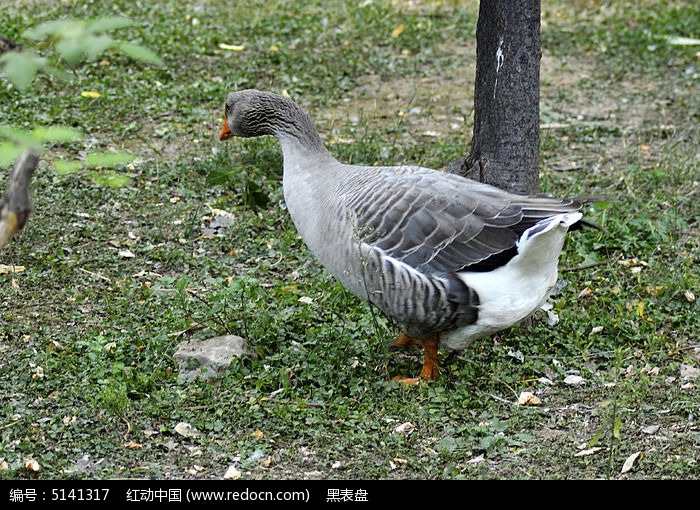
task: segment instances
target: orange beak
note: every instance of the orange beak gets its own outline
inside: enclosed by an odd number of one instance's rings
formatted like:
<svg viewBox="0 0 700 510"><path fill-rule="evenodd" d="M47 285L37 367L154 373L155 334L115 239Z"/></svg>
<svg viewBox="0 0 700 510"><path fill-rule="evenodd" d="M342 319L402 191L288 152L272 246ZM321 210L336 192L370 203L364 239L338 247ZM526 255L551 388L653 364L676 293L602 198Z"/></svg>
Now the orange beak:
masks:
<svg viewBox="0 0 700 510"><path fill-rule="evenodd" d="M220 139L221 141L226 140L234 136L234 135L230 130L227 122L225 118L224 117L223 126L220 135Z"/></svg>

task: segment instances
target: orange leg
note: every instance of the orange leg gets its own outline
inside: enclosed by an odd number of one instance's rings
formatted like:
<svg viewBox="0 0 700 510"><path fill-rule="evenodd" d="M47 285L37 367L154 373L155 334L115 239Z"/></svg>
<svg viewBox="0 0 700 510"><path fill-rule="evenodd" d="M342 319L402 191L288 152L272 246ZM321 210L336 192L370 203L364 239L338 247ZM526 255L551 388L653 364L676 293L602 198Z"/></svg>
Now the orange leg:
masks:
<svg viewBox="0 0 700 510"><path fill-rule="evenodd" d="M417 343L422 343L424 350L424 363L419 377L409 378L398 376L394 377L393 380L402 382L405 384L414 384L420 381L421 379L436 380L439 374L438 363L438 353L439 339L436 334L422 341L409 337L403 333L399 333L394 342L394 346L405 346Z"/></svg>
<svg viewBox="0 0 700 510"><path fill-rule="evenodd" d="M439 340L437 335L434 335L423 341L424 351L424 363L421 372L421 377L426 379L435 380L437 379L439 374L438 363L438 352Z"/></svg>

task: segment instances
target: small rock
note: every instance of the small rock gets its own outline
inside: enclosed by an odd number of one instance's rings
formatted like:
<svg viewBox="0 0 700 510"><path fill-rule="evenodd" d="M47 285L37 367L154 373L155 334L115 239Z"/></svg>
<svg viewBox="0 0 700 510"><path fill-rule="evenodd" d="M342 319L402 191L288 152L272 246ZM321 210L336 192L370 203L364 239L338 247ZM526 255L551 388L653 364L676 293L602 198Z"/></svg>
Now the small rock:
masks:
<svg viewBox="0 0 700 510"><path fill-rule="evenodd" d="M680 369L680 374L682 378L687 379L692 379L700 377L700 369L687 364L681 364Z"/></svg>
<svg viewBox="0 0 700 510"><path fill-rule="evenodd" d="M79 459L76 463L76 467L79 471L87 473L94 471L96 468L95 464L91 461L87 455L86 455Z"/></svg>
<svg viewBox="0 0 700 510"><path fill-rule="evenodd" d="M203 341L187 341L178 345L174 358L179 361L180 376L187 379L193 379L197 377L203 377L207 379L216 379L220 373L228 368L233 358L251 355L243 338L235 335L216 336ZM196 362L197 366L192 370L192 361Z"/></svg>

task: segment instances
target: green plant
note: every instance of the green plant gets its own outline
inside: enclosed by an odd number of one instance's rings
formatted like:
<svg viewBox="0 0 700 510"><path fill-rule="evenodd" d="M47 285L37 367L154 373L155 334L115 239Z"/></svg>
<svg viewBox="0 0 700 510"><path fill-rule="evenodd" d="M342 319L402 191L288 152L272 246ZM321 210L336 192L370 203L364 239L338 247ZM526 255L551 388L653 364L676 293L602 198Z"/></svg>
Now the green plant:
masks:
<svg viewBox="0 0 700 510"><path fill-rule="evenodd" d="M122 17L103 17L92 20L65 19L42 23L25 31L23 37L42 47L51 46L59 57L54 64L30 50L10 51L0 56L0 69L9 81L22 92L26 91L40 70L54 77L68 79L67 73L58 70L62 62L72 71L85 60L92 61L108 50L118 49L137 61L161 66L162 61L157 55L146 48L130 42L116 39L106 33L133 25L132 21ZM85 135L75 128L60 126L39 127L29 130L0 125L0 139L5 139L0 144L0 167L7 167L27 149L43 150L46 144L59 145L82 140ZM132 155L121 153L106 153L92 152L81 162L56 159L53 164L60 174L72 173L84 168L91 168L85 175L98 184L116 186L127 184L130 180L128 176L103 169L111 167L122 166L134 159ZM97 93L84 91L84 95Z"/></svg>
<svg viewBox="0 0 700 510"><path fill-rule="evenodd" d="M85 60L92 61L108 50L117 49L136 60L161 66L162 60L157 55L141 45L116 39L106 33L134 25L132 20L122 17L102 17L92 20L70 19L55 20L39 24L25 31L23 37L41 46L52 46L58 56L72 69ZM54 77L65 78L66 74L56 67L60 62L53 65L33 51L25 50L7 52L0 57L0 68L14 85L22 91L26 90L34 79L38 71L43 71Z"/></svg>

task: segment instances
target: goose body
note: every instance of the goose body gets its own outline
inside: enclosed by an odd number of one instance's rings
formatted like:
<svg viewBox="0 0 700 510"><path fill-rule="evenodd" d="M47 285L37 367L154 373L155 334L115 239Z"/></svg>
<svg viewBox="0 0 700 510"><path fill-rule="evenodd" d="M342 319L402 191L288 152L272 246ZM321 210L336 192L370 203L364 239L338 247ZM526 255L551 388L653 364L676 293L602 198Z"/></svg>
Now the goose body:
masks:
<svg viewBox="0 0 700 510"><path fill-rule="evenodd" d="M324 146L309 116L292 99L266 92L245 90L230 94L225 105L225 119L220 138L272 135L279 140L283 154L283 189L287 209L301 237L323 266L353 294L372 303L399 323L403 333L397 341L400 345L411 340L422 342L426 353L421 377L437 378L437 349L462 350L474 340L514 325L535 312L548 298L558 278L558 261L567 231L580 225L583 200L517 195L466 178L418 166L369 166L344 164L336 160Z"/></svg>

